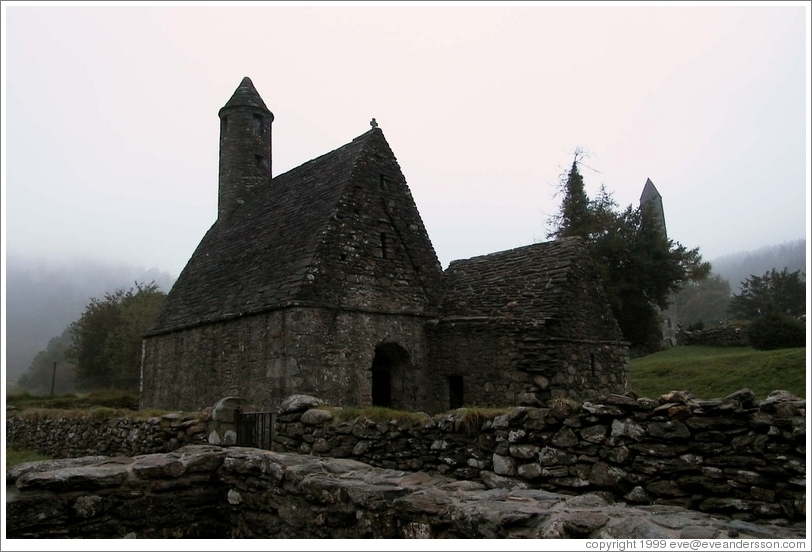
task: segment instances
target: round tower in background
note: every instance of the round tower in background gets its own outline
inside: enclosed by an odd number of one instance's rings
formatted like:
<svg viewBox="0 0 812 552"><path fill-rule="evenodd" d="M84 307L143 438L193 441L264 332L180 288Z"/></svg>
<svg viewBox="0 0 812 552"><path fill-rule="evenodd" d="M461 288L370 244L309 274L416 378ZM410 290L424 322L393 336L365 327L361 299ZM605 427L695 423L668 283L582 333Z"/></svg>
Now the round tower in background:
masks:
<svg viewBox="0 0 812 552"><path fill-rule="evenodd" d="M245 201L255 187L270 184L272 166L271 147L271 130L274 117L257 92L250 78L245 77L230 99L218 113L220 120L219 164L218 219L224 219Z"/></svg>

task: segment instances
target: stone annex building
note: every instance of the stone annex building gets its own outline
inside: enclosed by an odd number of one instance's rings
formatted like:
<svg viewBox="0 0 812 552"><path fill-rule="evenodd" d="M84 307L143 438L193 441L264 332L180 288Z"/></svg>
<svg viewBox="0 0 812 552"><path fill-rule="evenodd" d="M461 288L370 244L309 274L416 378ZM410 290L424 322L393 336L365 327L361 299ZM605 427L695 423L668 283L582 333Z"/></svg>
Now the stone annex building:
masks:
<svg viewBox="0 0 812 552"><path fill-rule="evenodd" d="M600 280L579 238L564 239L452 262L444 273L396 159L378 125L344 145L272 179L271 129L274 118L247 76L220 112L219 214L181 273L144 339L141 384L141 407L194 410L210 406L223 396L240 395L258 408L273 409L290 394L313 394L334 405L381 405L400 409L438 412L463 406L532 405L559 396L583 399L607 392L622 393L628 389L628 350L604 294Z"/></svg>

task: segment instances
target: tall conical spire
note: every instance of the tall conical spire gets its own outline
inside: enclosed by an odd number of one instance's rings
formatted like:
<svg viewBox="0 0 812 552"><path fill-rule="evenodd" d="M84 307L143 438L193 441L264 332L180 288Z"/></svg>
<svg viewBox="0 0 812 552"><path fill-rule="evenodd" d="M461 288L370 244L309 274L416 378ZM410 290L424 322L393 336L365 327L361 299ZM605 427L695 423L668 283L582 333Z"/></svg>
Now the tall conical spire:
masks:
<svg viewBox="0 0 812 552"><path fill-rule="evenodd" d="M640 208L653 209L655 218L662 228L665 235L667 236L662 197L657 189L651 180L648 177L645 184L640 199Z"/></svg>
<svg viewBox="0 0 812 552"><path fill-rule="evenodd" d="M221 121L218 208L218 219L224 219L249 198L253 189L259 186L269 185L272 173L271 131L274 115L266 106L249 77L244 77L240 84L226 104L218 112Z"/></svg>

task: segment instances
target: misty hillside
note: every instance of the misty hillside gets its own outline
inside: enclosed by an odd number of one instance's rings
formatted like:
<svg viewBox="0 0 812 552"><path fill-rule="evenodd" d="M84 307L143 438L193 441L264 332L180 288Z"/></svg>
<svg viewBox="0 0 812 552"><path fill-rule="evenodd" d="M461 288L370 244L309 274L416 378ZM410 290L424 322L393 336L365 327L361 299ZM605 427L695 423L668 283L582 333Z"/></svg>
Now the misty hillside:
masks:
<svg viewBox="0 0 812 552"><path fill-rule="evenodd" d="M176 279L165 272L122 264L106 264L88 261L72 261L58 262L28 259L9 254L7 258L6 287L6 381L14 381L27 370L34 356L46 347L50 339L61 334L69 324L79 318L92 297L103 297L105 293L121 288L128 289L137 281L141 283L155 282L167 293Z"/></svg>
<svg viewBox="0 0 812 552"><path fill-rule="evenodd" d="M713 271L729 281L732 294L737 294L741 293L741 283L751 277L751 275L760 276L774 268L779 272L785 268L790 272L800 270L803 275L806 271L806 239L794 241L772 246L763 247L756 250L737 253L721 257L711 261Z"/></svg>

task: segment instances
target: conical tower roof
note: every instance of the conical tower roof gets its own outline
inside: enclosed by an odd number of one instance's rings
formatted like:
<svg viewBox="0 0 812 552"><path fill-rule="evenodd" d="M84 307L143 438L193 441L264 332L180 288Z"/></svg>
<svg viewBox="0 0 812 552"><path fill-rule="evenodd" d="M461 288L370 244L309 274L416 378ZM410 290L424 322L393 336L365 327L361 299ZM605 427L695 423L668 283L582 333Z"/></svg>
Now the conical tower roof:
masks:
<svg viewBox="0 0 812 552"><path fill-rule="evenodd" d="M270 112L255 88L250 78L246 76L242 80L240 84L232 96L220 111L236 107L249 107L262 109L263 111Z"/></svg>
<svg viewBox="0 0 812 552"><path fill-rule="evenodd" d="M645 204L649 200L656 199L660 199L661 195L651 180L648 177L647 179L642 192L640 200L641 204Z"/></svg>

